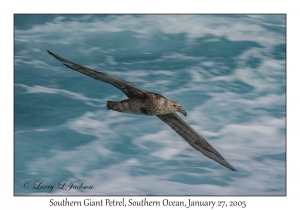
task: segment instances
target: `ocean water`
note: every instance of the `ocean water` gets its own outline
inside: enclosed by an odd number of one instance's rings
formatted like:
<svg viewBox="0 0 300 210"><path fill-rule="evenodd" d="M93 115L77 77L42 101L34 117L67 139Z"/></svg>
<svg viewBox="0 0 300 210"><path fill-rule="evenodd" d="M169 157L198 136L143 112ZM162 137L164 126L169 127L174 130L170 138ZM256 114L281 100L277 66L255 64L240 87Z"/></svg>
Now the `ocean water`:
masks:
<svg viewBox="0 0 300 210"><path fill-rule="evenodd" d="M14 195L286 195L286 15L14 15ZM46 49L74 62L118 77L149 91L160 93L166 97L179 101L189 115L181 117L206 139L238 171L233 172L206 157L193 148L167 125L154 116L142 116L116 112L106 109L106 100L120 100L127 98L120 90L67 68L48 54Z"/></svg>

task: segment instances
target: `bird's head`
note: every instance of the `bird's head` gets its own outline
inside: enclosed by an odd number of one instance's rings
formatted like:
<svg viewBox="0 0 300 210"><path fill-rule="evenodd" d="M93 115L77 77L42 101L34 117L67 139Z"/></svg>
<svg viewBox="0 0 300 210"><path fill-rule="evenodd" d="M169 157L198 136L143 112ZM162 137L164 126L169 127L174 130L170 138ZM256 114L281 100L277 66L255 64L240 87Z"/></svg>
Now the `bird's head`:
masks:
<svg viewBox="0 0 300 210"><path fill-rule="evenodd" d="M187 114L185 110L183 109L179 103L180 102L178 102L174 100L169 100L168 106L169 104L169 109L174 112L179 112L185 116L187 116Z"/></svg>

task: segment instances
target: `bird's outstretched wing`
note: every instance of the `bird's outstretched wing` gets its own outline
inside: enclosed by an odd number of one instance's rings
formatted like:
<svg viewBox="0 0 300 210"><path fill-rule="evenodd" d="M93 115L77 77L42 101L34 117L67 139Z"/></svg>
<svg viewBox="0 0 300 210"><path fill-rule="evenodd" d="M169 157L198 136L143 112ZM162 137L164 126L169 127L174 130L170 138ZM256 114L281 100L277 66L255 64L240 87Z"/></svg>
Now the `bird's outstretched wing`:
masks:
<svg viewBox="0 0 300 210"><path fill-rule="evenodd" d="M110 84L121 90L123 93L129 97L144 97L147 93L147 91L140 88L130 83L113 76L93 70L83 66L77 64L67 60L49 51L47 52L57 59L63 62L63 64L70 68L93 78Z"/></svg>
<svg viewBox="0 0 300 210"><path fill-rule="evenodd" d="M169 114L162 115L158 115L156 116L162 120L162 121L166 123L174 130L183 138L193 147L197 150L201 152L206 156L210 158L233 171L237 170L231 166L210 144L200 135L184 121L175 113L171 113Z"/></svg>

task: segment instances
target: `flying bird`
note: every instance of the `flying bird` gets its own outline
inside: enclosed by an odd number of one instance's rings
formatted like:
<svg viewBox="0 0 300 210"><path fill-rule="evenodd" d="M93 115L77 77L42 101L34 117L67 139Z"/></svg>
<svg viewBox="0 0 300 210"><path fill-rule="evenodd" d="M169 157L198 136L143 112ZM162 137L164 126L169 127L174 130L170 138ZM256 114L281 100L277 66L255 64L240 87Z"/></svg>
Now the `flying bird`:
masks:
<svg viewBox="0 0 300 210"><path fill-rule="evenodd" d="M174 112L179 112L185 116L187 116L186 112L177 101L168 99L160 94L144 90L128 82L113 76L100 72L94 70L77 64L67 60L49 51L47 52L60 61L69 68L84 74L95 79L112 85L121 90L129 99L118 101L107 101L107 108L115 111L143 115L149 115L147 116L156 115L160 119L167 124L194 148L202 153L209 158L230 169L235 172L237 170L229 164L207 141L192 128L181 118Z"/></svg>

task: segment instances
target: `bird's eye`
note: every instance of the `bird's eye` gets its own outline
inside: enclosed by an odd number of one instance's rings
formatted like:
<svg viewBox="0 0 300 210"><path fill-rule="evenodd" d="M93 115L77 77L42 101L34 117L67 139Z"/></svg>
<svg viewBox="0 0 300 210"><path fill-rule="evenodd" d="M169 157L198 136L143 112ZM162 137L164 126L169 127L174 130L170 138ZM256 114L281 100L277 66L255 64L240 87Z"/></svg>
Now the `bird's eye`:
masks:
<svg viewBox="0 0 300 210"><path fill-rule="evenodd" d="M177 107L177 105L173 105L173 107Z"/></svg>

